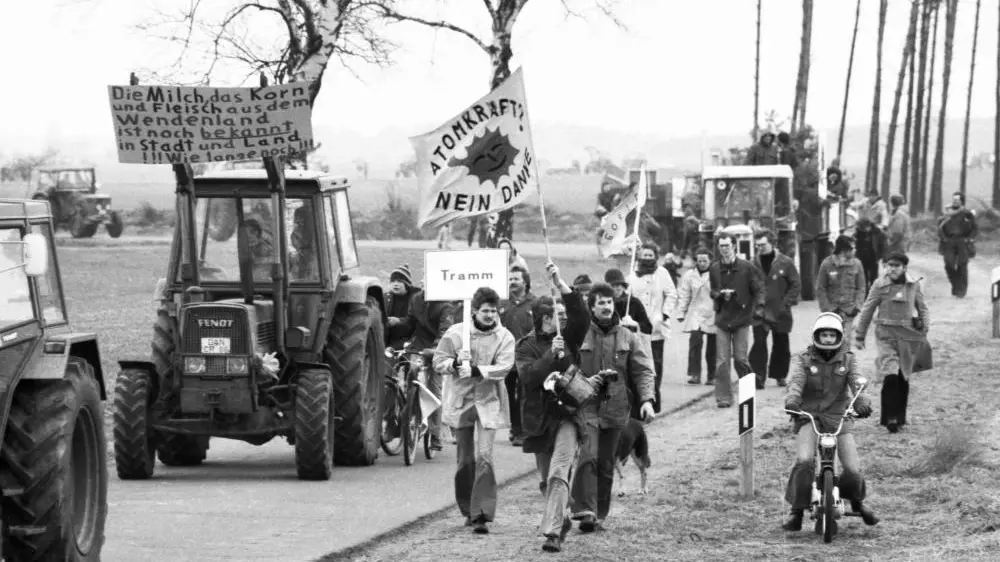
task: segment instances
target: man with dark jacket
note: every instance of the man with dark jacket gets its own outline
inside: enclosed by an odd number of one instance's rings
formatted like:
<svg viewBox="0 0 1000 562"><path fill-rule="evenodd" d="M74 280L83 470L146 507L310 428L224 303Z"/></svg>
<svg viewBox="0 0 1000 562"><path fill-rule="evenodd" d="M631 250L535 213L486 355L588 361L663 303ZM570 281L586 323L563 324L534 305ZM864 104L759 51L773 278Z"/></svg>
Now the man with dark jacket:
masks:
<svg viewBox="0 0 1000 562"><path fill-rule="evenodd" d="M863 267L866 278L866 294L879 275L879 263L885 255L886 247L884 234L880 228L874 224L870 218L863 216L856 221L855 228L855 243L856 255Z"/></svg>
<svg viewBox="0 0 1000 562"><path fill-rule="evenodd" d="M590 317L581 295L569 287L560 276L558 268L550 261L545 268L561 292L565 310L550 297L541 297L534 300L532 306L533 331L517 343L515 359L521 385L521 416L523 441L522 450L526 453L533 453L541 478L540 487L546 498L546 505L541 524L541 530L546 539L543 549L547 551L559 551L571 524L565 514L569 501L571 475L578 450L582 427L576 415L564 411L557 402L554 395L542 386L553 371L565 372L579 353L579 349L590 323ZM557 336L557 321L562 332Z"/></svg>
<svg viewBox="0 0 1000 562"><path fill-rule="evenodd" d="M965 197L959 192L954 192L952 200L952 205L945 210L945 214L939 221L938 229L939 235L939 252L943 256L947 276L952 287L952 295L959 298L965 298L968 286L968 262L975 254L974 240L978 235L978 227L975 216L972 212L965 207Z"/></svg>
<svg viewBox="0 0 1000 562"><path fill-rule="evenodd" d="M718 236L717 248L720 259L713 263L709 268L710 292L716 311L717 363L715 381L715 397L718 408L729 408L732 404L732 387L730 361L734 364L738 377L743 377L751 372L748 356L750 325L755 320L763 320L765 297L758 274L751 262L740 258L735 254L735 237L727 232Z"/></svg>
<svg viewBox="0 0 1000 562"><path fill-rule="evenodd" d="M582 442L578 472L573 485L573 520L580 520L580 530L588 533L597 529L610 512L610 508L617 443L623 429L628 423L630 409L626 381L630 381L637 390L641 419L651 421L655 416L653 409L654 396L653 387L655 376L648 346L642 343L636 334L622 326L615 311L614 290L606 284L595 284L589 296L591 322L579 351L578 366L583 373L590 376L598 391L598 398L579 409L584 435Z"/></svg>
<svg viewBox="0 0 1000 562"><path fill-rule="evenodd" d="M751 147L748 152L744 164L747 165L775 165L779 164L779 157L777 149L774 145L775 136L771 131L767 131L760 135L759 142Z"/></svg>
<svg viewBox="0 0 1000 562"><path fill-rule="evenodd" d="M392 271L390 275L389 289L386 295L386 312L388 317L385 341L387 347L391 347L400 350L413 333L415 325L415 319L409 315L410 303L414 294L422 292L419 288L413 287L411 273L407 263Z"/></svg>
<svg viewBox="0 0 1000 562"><path fill-rule="evenodd" d="M753 330L754 343L749 353L749 360L752 370L756 376L756 385L758 389L764 389L767 377L777 380L777 386L785 386L791 357L789 335L793 326L792 307L799 303L801 287L799 274L792 259L778 251L774 245L774 235L768 231L761 231L755 234L755 256L753 262L763 280L763 289L765 293L764 318L754 323ZM768 359L767 338L770 332L773 345Z"/></svg>
<svg viewBox="0 0 1000 562"><path fill-rule="evenodd" d="M501 301L499 312L502 325L509 330L517 341L529 334L534 328L531 311L536 297L531 292L531 281L529 273L523 268L519 266L512 266L509 271L509 298ZM521 433L521 422L519 402L519 389L518 374L516 363L505 380L511 414L509 439L512 445L520 447L523 441Z"/></svg>
<svg viewBox="0 0 1000 562"><path fill-rule="evenodd" d="M461 312L452 302L444 301L424 301L425 294L422 290L412 293L409 301L408 324L413 326L410 352L418 353L425 349L432 349L436 348L442 336L456 322L456 318L461 319ZM428 424L431 437L431 446L436 450L442 450L440 439L441 433L441 409L438 409L428 417ZM428 372L427 388L437 397L441 399L442 391L442 374L431 368Z"/></svg>

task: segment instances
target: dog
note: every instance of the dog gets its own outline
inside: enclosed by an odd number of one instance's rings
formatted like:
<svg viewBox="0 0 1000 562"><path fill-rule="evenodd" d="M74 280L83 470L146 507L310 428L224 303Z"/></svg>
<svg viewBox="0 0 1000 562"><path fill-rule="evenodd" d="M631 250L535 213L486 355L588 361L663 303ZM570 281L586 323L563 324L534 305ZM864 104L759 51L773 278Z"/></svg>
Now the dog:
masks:
<svg viewBox="0 0 1000 562"><path fill-rule="evenodd" d="M617 495L622 498L626 493L623 486L624 475L622 470L631 458L639 471L640 477L640 495L648 494L647 481L647 470L651 465L648 442L643 423L638 420L630 418L628 424L623 430L619 439L615 459L615 467L617 474L616 485L618 489Z"/></svg>

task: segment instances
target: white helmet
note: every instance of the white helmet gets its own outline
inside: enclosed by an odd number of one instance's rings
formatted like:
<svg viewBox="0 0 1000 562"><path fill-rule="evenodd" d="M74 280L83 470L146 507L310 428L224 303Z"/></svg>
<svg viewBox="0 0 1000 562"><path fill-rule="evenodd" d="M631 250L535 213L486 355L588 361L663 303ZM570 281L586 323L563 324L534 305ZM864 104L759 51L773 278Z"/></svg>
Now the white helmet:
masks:
<svg viewBox="0 0 1000 562"><path fill-rule="evenodd" d="M843 322L840 316L832 312L824 312L819 315L813 324L812 333L813 344L816 348L824 350L834 350L839 348L843 342ZM830 330L835 331L837 335L836 341L832 344L824 344L819 341L818 336L819 332Z"/></svg>

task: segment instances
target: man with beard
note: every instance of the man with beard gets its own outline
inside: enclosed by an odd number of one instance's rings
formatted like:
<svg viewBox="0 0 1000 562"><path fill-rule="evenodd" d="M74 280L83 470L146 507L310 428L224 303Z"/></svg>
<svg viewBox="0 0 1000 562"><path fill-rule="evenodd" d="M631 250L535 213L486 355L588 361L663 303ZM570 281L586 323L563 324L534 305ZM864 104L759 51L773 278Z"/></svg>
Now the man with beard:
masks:
<svg viewBox="0 0 1000 562"><path fill-rule="evenodd" d="M654 244L646 243L638 251L635 271L629 277L633 296L641 302L652 326L650 340L652 356L656 375L655 380L655 394L654 411L658 414L661 410L660 386L662 381L664 343L670 338L670 319L676 305L677 293L674 282L666 269L658 266L658 249Z"/></svg>
<svg viewBox="0 0 1000 562"><path fill-rule="evenodd" d="M463 323L453 324L442 337L436 349L433 361L434 370L451 378L442 405L444 422L456 431L458 465L454 480L456 501L468 527L473 526L477 534L489 533L487 524L494 520L497 500L497 487L493 458L493 447L496 431L509 425L510 407L503 381L514 365L515 341L513 335L498 322L499 295L488 286L477 289L471 300L472 322L469 342L463 342Z"/></svg>
<svg viewBox="0 0 1000 562"><path fill-rule="evenodd" d="M579 520L581 532L592 532L602 525L610 510L617 443L623 429L628 423L630 409L626 381L630 381L637 390L640 407L640 418L648 422L654 418L653 403L654 399L653 386L655 377L652 362L646 347L632 331L624 329L615 310L615 290L606 284L595 284L591 291L588 303L591 315L591 322L579 351L579 368L584 374L601 377L595 381L599 398L587 404L579 410L583 427L583 438L578 470L573 486L572 501L572 519Z"/></svg>
<svg viewBox="0 0 1000 562"><path fill-rule="evenodd" d="M541 478L540 487L547 500L540 531L547 538L542 549L552 552L558 552L572 524L565 514L569 501L569 487L582 431L582 424L577 416L564 410L551 392L546 391L543 385L550 374L555 371L564 372L572 365L590 323L589 314L581 294L573 290L563 281L556 266L550 261L545 268L559 289L566 306L553 302L551 297L541 297L534 300L532 307L534 331L517 343L515 360L521 381L522 430L524 438L522 449L525 453L533 453ZM562 333L557 335L557 321Z"/></svg>
<svg viewBox="0 0 1000 562"><path fill-rule="evenodd" d="M978 227L974 214L965 207L965 197L959 192L954 192L951 206L945 210L945 216L939 220L938 230L940 239L939 246L939 253L943 256L947 276L952 287L952 295L959 298L965 298L968 286L968 262L975 254L974 240L978 235Z"/></svg>
<svg viewBox="0 0 1000 562"><path fill-rule="evenodd" d="M866 216L862 216L855 224L855 242L856 256L860 260L864 270L866 279L866 294L879 275L879 262L885 254L885 237L881 229L874 225L872 220Z"/></svg>
<svg viewBox="0 0 1000 562"><path fill-rule="evenodd" d="M392 271L390 275L389 290L386 296L386 312L388 317L385 341L387 346L400 350L413 333L415 323L415 318L409 316L410 303L414 295L422 291L418 288L412 286L412 278L408 264L404 264Z"/></svg>
<svg viewBox="0 0 1000 562"><path fill-rule="evenodd" d="M789 335L793 326L792 307L798 304L801 287L799 275L793 259L782 254L773 246L774 235L768 231L759 231L754 236L756 253L753 262L764 282L762 289L765 294L764 317L753 325L754 342L749 354L749 361L752 369L756 376L757 389L764 389L767 378L775 379L778 386L785 386L791 357ZM768 358L767 339L771 335L773 348Z"/></svg>
<svg viewBox="0 0 1000 562"><path fill-rule="evenodd" d="M503 326L510 330L516 341L528 335L534 328L531 311L536 297L530 292L531 284L530 276L526 270L518 266L512 266L509 271L509 298L502 301L499 308L500 319ZM518 372L515 365L511 370L505 381L508 397L511 407L510 431L509 438L512 445L520 447L523 442L520 417Z"/></svg>

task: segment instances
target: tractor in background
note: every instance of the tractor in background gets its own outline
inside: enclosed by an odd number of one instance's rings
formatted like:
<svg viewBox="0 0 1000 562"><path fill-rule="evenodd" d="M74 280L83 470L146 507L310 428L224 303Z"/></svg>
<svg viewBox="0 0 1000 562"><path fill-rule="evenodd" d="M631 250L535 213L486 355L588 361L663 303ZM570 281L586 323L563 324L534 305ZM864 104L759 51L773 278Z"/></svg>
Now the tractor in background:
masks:
<svg viewBox="0 0 1000 562"><path fill-rule="evenodd" d="M0 471L0 528L2 532L2 560L53 560L77 562L99 560L105 538L108 476L103 402L106 396L97 335L74 331L69 322L54 244L52 217L47 201L0 199L0 405L0 427L3 437Z"/></svg>
<svg viewBox="0 0 1000 562"><path fill-rule="evenodd" d="M118 238L122 235L124 226L120 214L111 208L111 196L98 193L95 167L83 168L41 168L33 171L32 183L34 200L44 200L50 203L55 227L68 230L74 238L88 238L93 236L102 223L111 238Z"/></svg>
<svg viewBox="0 0 1000 562"><path fill-rule="evenodd" d="M265 159L265 168L209 172L196 177L190 165L175 164L178 219L165 277L155 290L159 304L152 332L152 354L148 360L122 360L116 383L114 409L116 468L121 479L148 479L154 474L155 456L166 466L195 466L206 459L210 438L229 438L259 445L281 436L295 447L295 464L299 479L328 480L334 465L372 465L379 453L385 368L384 339L385 312L383 294L376 278L361 276L350 212L347 180L317 172L284 170L279 161ZM233 216L236 224L216 224Z"/></svg>

